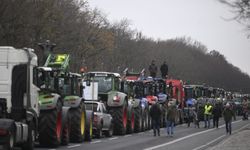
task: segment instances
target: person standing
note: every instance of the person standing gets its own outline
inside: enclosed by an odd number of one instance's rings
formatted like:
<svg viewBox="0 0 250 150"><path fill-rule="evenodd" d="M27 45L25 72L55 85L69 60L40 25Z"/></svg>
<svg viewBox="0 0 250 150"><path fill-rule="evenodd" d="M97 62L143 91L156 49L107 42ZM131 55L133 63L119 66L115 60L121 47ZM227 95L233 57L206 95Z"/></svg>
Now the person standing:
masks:
<svg viewBox="0 0 250 150"><path fill-rule="evenodd" d="M155 78L158 70L157 65L156 67L155 62L153 59L149 67L150 76L153 78Z"/></svg>
<svg viewBox="0 0 250 150"><path fill-rule="evenodd" d="M212 114L212 106L208 101L204 107L205 111L204 110L204 115L205 127L203 128L210 128L210 121Z"/></svg>
<svg viewBox="0 0 250 150"><path fill-rule="evenodd" d="M175 105L171 102L170 103L169 101L168 106L166 117L166 125L168 137L170 135L172 137L174 133L175 115L176 117L177 110Z"/></svg>
<svg viewBox="0 0 250 150"><path fill-rule="evenodd" d="M221 116L222 111L220 106L218 102L214 105L216 106L213 108L213 127L219 128L218 127L219 121L219 119Z"/></svg>
<svg viewBox="0 0 250 150"><path fill-rule="evenodd" d="M167 66L166 61L164 61L160 68L162 76L163 79L167 78L168 74L168 64Z"/></svg>
<svg viewBox="0 0 250 150"><path fill-rule="evenodd" d="M232 118L233 116L235 121L236 119L236 117L234 111L233 111L231 107L230 109L230 105L231 104L227 103L224 110L222 114L223 114L224 119L226 127L226 133L231 135L232 129Z"/></svg>
<svg viewBox="0 0 250 150"><path fill-rule="evenodd" d="M245 120L248 120L248 104L247 99L244 99L242 103L242 108L243 118L241 119Z"/></svg>
<svg viewBox="0 0 250 150"><path fill-rule="evenodd" d="M150 115L152 119L153 128L154 136L156 136L156 129L159 137L160 135L160 126L161 110L159 104L155 101L153 101L153 104L150 110Z"/></svg>

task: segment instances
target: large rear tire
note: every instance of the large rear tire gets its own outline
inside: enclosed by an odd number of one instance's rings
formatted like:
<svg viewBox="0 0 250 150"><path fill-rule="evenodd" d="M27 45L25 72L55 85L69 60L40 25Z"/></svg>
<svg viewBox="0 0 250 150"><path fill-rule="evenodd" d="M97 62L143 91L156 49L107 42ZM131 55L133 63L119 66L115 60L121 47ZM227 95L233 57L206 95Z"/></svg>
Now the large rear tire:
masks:
<svg viewBox="0 0 250 150"><path fill-rule="evenodd" d="M127 124L127 133L130 134L134 132L134 126L135 120L134 116L135 118L134 111L134 110L132 106L130 106L129 108L129 112L128 115L129 113Z"/></svg>
<svg viewBox="0 0 250 150"><path fill-rule="evenodd" d="M68 109L70 108L66 108L66 110L63 106L63 111L62 116L63 114L62 118L63 117L62 121L63 125L62 132L62 136L61 145L68 145L70 140L70 125L71 127L70 119L70 115Z"/></svg>
<svg viewBox="0 0 250 150"><path fill-rule="evenodd" d="M56 108L51 110L47 110L41 111L39 121L39 141L40 145L50 147L57 147L61 144L62 134L62 106L60 102L59 101Z"/></svg>
<svg viewBox="0 0 250 150"><path fill-rule="evenodd" d="M85 136L84 140L87 141L91 141L93 136L93 111L88 111L90 110L86 111L86 121L85 132Z"/></svg>
<svg viewBox="0 0 250 150"><path fill-rule="evenodd" d="M138 107L134 109L135 118L133 119L135 120L134 125L134 132L138 133L139 132L142 130L143 119L142 118L142 108L140 107Z"/></svg>
<svg viewBox="0 0 250 150"><path fill-rule="evenodd" d="M112 108L113 112L113 115L112 115L114 122L114 134L118 135L122 135L126 134L127 122L127 105L125 104L124 103L123 107Z"/></svg>
<svg viewBox="0 0 250 150"><path fill-rule="evenodd" d="M83 142L85 136L86 128L86 114L85 107L83 103L81 103L79 107L75 108L71 108L70 111L71 117L70 140L72 142L77 142L75 143Z"/></svg>

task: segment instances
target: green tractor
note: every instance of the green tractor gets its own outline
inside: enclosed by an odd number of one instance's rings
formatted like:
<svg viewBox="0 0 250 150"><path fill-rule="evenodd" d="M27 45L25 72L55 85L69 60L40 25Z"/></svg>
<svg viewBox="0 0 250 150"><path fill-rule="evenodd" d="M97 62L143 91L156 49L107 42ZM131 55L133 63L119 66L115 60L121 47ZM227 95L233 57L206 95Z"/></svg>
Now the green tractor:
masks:
<svg viewBox="0 0 250 150"><path fill-rule="evenodd" d="M87 140L91 140L92 132L91 127L93 115L90 112L87 116L85 109L84 100L80 96L80 84L79 80L81 76L77 74L69 72L69 54L49 54L45 63L43 67L39 67L40 90L39 96L40 112L41 114L39 120L39 143L44 146L55 147L59 146L60 144L67 145L69 141L74 142L81 142L85 139Z"/></svg>
<svg viewBox="0 0 250 150"><path fill-rule="evenodd" d="M63 98L61 95L60 90L63 86L59 81L59 77L62 72L60 69L49 66L46 61L46 63L43 67L39 67L38 70L38 78L40 90L39 95L40 114L39 121L39 142L41 146L56 147L60 145L60 144L65 145L67 145L69 141L70 120L69 111L69 107L64 107L63 104ZM52 58L51 54L48 58Z"/></svg>
<svg viewBox="0 0 250 150"><path fill-rule="evenodd" d="M132 132L134 127L134 124L132 108L129 104L127 94L123 93L121 89L122 86L120 74L116 73L108 72L89 72L84 75L84 80L87 81L94 81L98 82L98 100L102 101L105 104L108 111L112 116L114 125L114 134L121 135Z"/></svg>
<svg viewBox="0 0 250 150"><path fill-rule="evenodd" d="M85 108L84 100L81 96L81 75L76 73L70 73L66 76L62 76L61 78L61 82L64 82L63 86L64 91L62 92L64 105L70 107L71 120L69 121L71 122L70 139L71 142L82 142L83 140L90 141L92 140L92 127L93 115L93 111L87 111Z"/></svg>

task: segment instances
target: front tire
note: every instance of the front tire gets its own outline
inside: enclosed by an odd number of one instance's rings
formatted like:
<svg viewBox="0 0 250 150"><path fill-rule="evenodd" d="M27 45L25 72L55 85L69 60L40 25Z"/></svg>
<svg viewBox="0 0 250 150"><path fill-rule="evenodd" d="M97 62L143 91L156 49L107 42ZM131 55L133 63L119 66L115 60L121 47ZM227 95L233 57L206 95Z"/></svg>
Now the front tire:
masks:
<svg viewBox="0 0 250 150"><path fill-rule="evenodd" d="M86 128L86 114L85 107L83 103L81 103L79 107L70 109L71 119L70 137L70 141L73 142L80 143L78 142L83 142L85 136Z"/></svg>
<svg viewBox="0 0 250 150"><path fill-rule="evenodd" d="M41 111L39 121L39 141L40 145L51 147L57 147L61 144L62 134L62 106L59 102L57 106L55 109L51 110L47 110Z"/></svg>
<svg viewBox="0 0 250 150"><path fill-rule="evenodd" d="M129 115L127 123L127 133L129 134L134 132L134 126L135 122L134 115L134 110L132 106L131 106L129 110Z"/></svg>
<svg viewBox="0 0 250 150"><path fill-rule="evenodd" d="M127 105L125 104L124 103L123 107L113 108L113 117L112 115L114 122L114 133L118 135L124 135L126 134L127 122Z"/></svg>
<svg viewBox="0 0 250 150"><path fill-rule="evenodd" d="M135 126L134 127L134 132L138 133L139 132L142 130L142 125L143 121L142 116L142 108L140 107L138 107L134 109L135 120L134 118L135 122L134 123Z"/></svg>

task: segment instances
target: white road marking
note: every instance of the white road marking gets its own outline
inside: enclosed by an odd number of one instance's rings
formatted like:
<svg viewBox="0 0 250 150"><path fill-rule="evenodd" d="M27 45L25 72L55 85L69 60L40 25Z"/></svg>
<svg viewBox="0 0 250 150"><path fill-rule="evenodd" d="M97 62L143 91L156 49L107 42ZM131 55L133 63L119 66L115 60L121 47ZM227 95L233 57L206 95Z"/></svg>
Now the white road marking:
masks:
<svg viewBox="0 0 250 150"><path fill-rule="evenodd" d="M211 141L210 142L200 146L192 150L198 150L203 148L213 143L222 138L226 136L227 135L223 135Z"/></svg>
<svg viewBox="0 0 250 150"><path fill-rule="evenodd" d="M103 142L100 140L96 140L98 141L94 141L90 142L92 144L99 143Z"/></svg>
<svg viewBox="0 0 250 150"><path fill-rule="evenodd" d="M250 124L248 124L244 126L239 129L238 128L235 132L234 130L233 133L239 132L241 130L245 128L250 125ZM222 142L221 145L225 145L225 143L231 138L228 138ZM214 146L215 148L217 147L215 146ZM212 149L214 149L213 147ZM198 150L198 149L197 148L197 150Z"/></svg>
<svg viewBox="0 0 250 150"><path fill-rule="evenodd" d="M107 140L114 140L119 138L117 137L112 137L114 138L110 138Z"/></svg>
<svg viewBox="0 0 250 150"><path fill-rule="evenodd" d="M123 137L128 137L133 136L131 134L130 135L126 135Z"/></svg>
<svg viewBox="0 0 250 150"><path fill-rule="evenodd" d="M73 145L66 147L68 148L72 148L81 146L81 144L75 144L77 145Z"/></svg>
<svg viewBox="0 0 250 150"><path fill-rule="evenodd" d="M209 132L215 130L216 130L216 128L213 128L199 132L197 132L193 134L191 134L187 136L177 139L174 140L163 144L158 145L151 147L143 149L145 150L151 150L159 148L172 144L186 139L194 136ZM243 120L239 120L234 122L233 123L241 122ZM220 128L224 126L226 125L221 125Z"/></svg>

